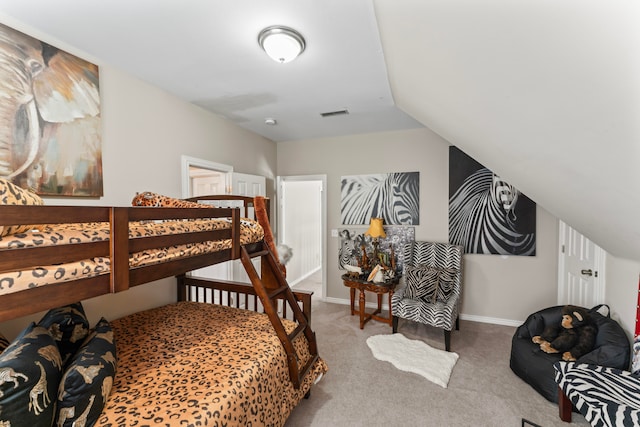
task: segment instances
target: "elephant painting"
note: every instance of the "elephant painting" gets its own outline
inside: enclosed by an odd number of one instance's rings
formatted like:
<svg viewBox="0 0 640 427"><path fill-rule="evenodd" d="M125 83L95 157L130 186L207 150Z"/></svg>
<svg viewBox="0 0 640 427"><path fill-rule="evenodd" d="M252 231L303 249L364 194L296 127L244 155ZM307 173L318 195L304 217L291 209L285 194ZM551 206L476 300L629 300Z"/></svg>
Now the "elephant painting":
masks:
<svg viewBox="0 0 640 427"><path fill-rule="evenodd" d="M87 196L96 197L103 195L99 79L97 66L22 33L0 24L0 176L9 179L19 186L31 188L41 195Z"/></svg>

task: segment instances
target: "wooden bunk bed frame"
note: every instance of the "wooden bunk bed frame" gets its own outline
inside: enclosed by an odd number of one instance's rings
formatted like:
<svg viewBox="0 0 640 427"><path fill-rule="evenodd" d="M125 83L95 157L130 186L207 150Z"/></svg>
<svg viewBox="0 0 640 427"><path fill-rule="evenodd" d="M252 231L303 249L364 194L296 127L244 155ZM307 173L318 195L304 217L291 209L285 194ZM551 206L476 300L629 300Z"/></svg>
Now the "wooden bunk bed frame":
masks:
<svg viewBox="0 0 640 427"><path fill-rule="evenodd" d="M236 298L226 298L229 306L234 303L239 307L243 298L245 308L250 308L251 297L256 312L258 308L258 299L269 318L287 354L291 381L297 390L302 379L318 358L315 335L310 326L311 306L311 292L292 292L283 275L273 254L263 241L244 245L240 244L240 222L242 217L250 217L250 209L254 209L254 201L251 197L223 195L193 198L208 204L230 201L243 204L243 208L197 208L37 206L0 206L0 225L85 223L92 222L108 222L110 231L109 240L75 244L5 249L0 249L0 272L21 271L35 265L49 265L96 257L108 257L111 263L109 272L98 276L42 286L16 292L0 295L0 322L110 293L121 292L135 286L171 276L177 276L177 300L198 300L198 288L233 294ZM228 218L232 224L230 229L156 236L129 237L129 221L155 221L199 218ZM139 267L129 268L129 257L131 253L149 249L221 239L232 239L232 248ZM240 258L250 278L251 284L191 277L187 272L211 265ZM292 342L301 333L306 336L311 357L304 367L298 366L298 358ZM297 324L295 330L288 335L279 316L292 318ZM257 273L251 259L261 257L261 274ZM269 204L266 198L266 208L269 213ZM277 309L281 300L282 310Z"/></svg>

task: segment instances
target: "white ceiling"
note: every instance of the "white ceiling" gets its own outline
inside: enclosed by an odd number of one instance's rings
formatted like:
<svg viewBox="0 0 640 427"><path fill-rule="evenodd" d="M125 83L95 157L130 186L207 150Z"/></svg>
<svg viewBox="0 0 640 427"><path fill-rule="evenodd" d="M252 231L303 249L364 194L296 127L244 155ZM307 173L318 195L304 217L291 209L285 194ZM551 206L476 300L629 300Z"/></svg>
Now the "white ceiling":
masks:
<svg viewBox="0 0 640 427"><path fill-rule="evenodd" d="M421 127L419 123L395 107L389 85L372 2L368 0L189 0L116 0L102 1L70 0L0 0L0 11L63 42L180 97L229 119L239 125L275 141L292 140ZM298 30L306 39L307 48L293 63L281 64L270 59L260 47L257 40L260 30L273 25L286 25ZM324 118L319 114L346 109L350 115ZM269 126L264 123L266 118L276 118L277 126Z"/></svg>
<svg viewBox="0 0 640 427"><path fill-rule="evenodd" d="M223 116L276 142L427 126L512 183L548 211L579 230L615 256L640 261L640 2L629 0L309 0L116 0L97 2L82 0L0 0L0 12L98 59ZM285 65L272 62L257 45L258 31L276 23L293 27L305 36L308 49L296 60ZM350 115L322 119L319 113L347 108ZM263 124L266 117L277 118L277 127Z"/></svg>

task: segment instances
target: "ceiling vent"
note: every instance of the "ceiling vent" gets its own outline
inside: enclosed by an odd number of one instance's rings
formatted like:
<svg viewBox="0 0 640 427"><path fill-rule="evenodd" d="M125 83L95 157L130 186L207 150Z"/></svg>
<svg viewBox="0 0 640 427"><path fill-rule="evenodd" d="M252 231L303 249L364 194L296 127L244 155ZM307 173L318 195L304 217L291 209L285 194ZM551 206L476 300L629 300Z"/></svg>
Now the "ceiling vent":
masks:
<svg viewBox="0 0 640 427"><path fill-rule="evenodd" d="M346 109L342 109L344 110L340 110L334 111L321 113L319 114L323 117L330 117L334 116L345 115L349 114L349 111Z"/></svg>

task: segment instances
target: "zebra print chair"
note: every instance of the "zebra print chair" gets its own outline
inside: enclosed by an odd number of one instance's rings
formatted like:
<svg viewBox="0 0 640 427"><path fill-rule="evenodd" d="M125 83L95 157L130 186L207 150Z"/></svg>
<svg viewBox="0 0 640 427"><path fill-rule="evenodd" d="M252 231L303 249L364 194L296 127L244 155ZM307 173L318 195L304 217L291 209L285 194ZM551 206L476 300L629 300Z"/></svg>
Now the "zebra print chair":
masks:
<svg viewBox="0 0 640 427"><path fill-rule="evenodd" d="M463 252L463 247L444 243L435 243L419 241L406 244L403 248L404 261L402 278L399 286L392 297L393 333L397 332L399 318L430 325L444 330L445 344L445 350L450 351L451 332L454 326L459 331L459 310L463 272L462 266Z"/></svg>

